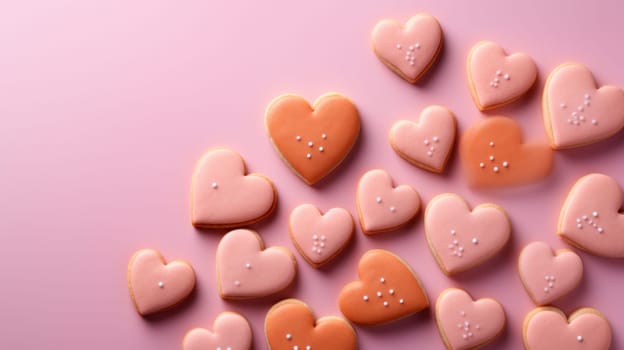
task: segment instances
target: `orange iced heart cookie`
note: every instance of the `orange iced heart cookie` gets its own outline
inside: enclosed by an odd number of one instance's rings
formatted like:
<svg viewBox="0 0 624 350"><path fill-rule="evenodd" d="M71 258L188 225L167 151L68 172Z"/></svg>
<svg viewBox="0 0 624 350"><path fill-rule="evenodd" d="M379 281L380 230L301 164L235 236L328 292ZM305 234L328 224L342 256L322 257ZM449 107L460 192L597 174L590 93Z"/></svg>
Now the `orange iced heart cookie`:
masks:
<svg viewBox="0 0 624 350"><path fill-rule="evenodd" d="M195 274L193 268L187 262L178 260L167 263L158 251L150 249L144 249L135 253L129 263L127 276L129 289L132 300L138 313L142 315L151 314L171 308L185 300L191 293L195 286Z"/></svg>
<svg viewBox="0 0 624 350"><path fill-rule="evenodd" d="M302 97L290 94L284 94L274 99L267 108L265 116L266 128L272 143L287 165L305 182L310 185L316 183L337 167L348 154L358 138L360 127L360 121L359 114L354 104L346 97L337 93L329 93L319 97L312 106Z"/></svg>
<svg viewBox="0 0 624 350"><path fill-rule="evenodd" d="M428 298L419 280L408 264L390 251L375 249L365 253L360 260L358 266L359 280L347 284L342 290L338 298L339 307L346 318L355 323L366 325L376 325L388 323L408 316L423 310L429 306Z"/></svg>
<svg viewBox="0 0 624 350"><path fill-rule="evenodd" d="M265 321L265 334L270 350L311 350L315 349L332 350L357 350L357 340L355 332L348 322L341 318L333 316L324 317L317 320L307 305L297 299L287 299L273 306L267 314Z"/></svg>
<svg viewBox="0 0 624 350"><path fill-rule="evenodd" d="M548 145L535 143L529 144L523 143L522 131L515 121L506 117L491 117L480 121L468 129L461 138L460 145L460 154L469 183L473 186L482 187L496 187L525 184L542 179L550 173L552 167L553 157L552 150Z"/></svg>

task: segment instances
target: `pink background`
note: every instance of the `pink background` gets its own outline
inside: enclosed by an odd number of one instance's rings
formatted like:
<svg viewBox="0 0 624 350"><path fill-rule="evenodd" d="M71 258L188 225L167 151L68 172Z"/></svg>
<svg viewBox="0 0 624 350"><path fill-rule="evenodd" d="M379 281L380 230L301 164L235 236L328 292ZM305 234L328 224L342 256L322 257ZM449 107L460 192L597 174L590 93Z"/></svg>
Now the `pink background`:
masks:
<svg viewBox="0 0 624 350"><path fill-rule="evenodd" d="M621 17L624 7L620 1L506 1L309 1L226 1L24 0L5 3L0 10L0 233L0 255L3 259L0 311L0 349L177 349L186 331L195 326L210 327L215 316L224 309L241 312L252 322L256 349L264 349L263 318L270 305L284 297L297 297L310 304L318 316L340 314L335 299L343 285L356 277L356 265L361 254L372 247L392 250L409 262L419 274L432 300L446 287L459 285L477 297L491 296L503 303L509 320L504 335L487 349L521 349L522 318L533 306L516 275L516 258L523 245L539 238L557 248L565 246L554 234L559 209L569 188L578 177L594 170L610 174L624 185L624 139L621 133L598 145L556 153L554 174L537 185L508 190L474 190L467 187L456 155L442 177L421 170L400 159L389 146L387 133L395 119L416 117L427 104L444 104L456 113L461 131L482 117L470 98L465 73L465 58L471 46L480 39L496 40L511 51L525 51L534 57L540 69L539 84L527 98L490 114L510 115L520 122L528 139L546 142L539 109L544 78L557 64L573 59L589 65L601 83L624 85L624 48L620 45L624 24ZM426 246L421 215L406 229L372 238L363 236L359 228L352 246L326 269L315 271L297 254L300 275L292 289L265 301L225 302L217 297L214 275L214 251L222 232L198 232L189 223L189 189L194 163L208 147L228 146L244 155L250 170L268 175L277 185L280 200L275 216L255 226L269 245L284 245L295 250L286 233L289 210L306 201L325 209L340 205L355 214L355 184L362 173L376 166L388 170L397 182L415 185L426 203L437 193L452 191L465 196L472 205L489 200L506 207L513 223L513 239L507 250L481 268L450 279L441 274ZM361 112L363 127L359 142L339 170L316 187L308 187L288 170L274 151L263 129L263 110L272 98L284 92L295 92L311 100L328 91L339 91L353 99ZM444 30L445 46L437 65L415 86L405 83L379 62L370 49L369 34L376 21L389 16L403 20L418 12L429 12L438 18ZM146 247L158 248L169 260L184 258L192 263L198 275L198 288L192 300L176 310L147 321L135 313L126 286L126 265L134 250ZM582 285L570 296L555 304L569 312L581 306L593 306L604 312L614 326L614 349L624 348L624 315L622 308L624 262L581 254L586 270ZM356 328L362 349L443 349L430 310L422 314L382 328Z"/></svg>

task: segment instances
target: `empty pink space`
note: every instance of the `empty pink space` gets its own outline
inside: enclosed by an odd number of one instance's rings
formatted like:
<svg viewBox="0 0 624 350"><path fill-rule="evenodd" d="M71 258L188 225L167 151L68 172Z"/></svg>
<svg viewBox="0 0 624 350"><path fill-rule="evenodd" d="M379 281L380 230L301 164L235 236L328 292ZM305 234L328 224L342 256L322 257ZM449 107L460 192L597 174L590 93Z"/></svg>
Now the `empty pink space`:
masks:
<svg viewBox="0 0 624 350"><path fill-rule="evenodd" d="M237 311L250 321L255 349L267 349L263 331L265 314L274 303L289 296L306 302L318 316L340 315L337 297L344 284L356 279L358 258L370 248L388 249L412 265L433 303L444 288L459 287L476 297L492 297L503 305L508 323L503 334L483 349L521 349L523 317L534 307L517 274L517 258L523 246L533 241L544 241L554 249L570 247L556 236L557 218L568 191L578 178L593 171L610 175L624 187L624 133L587 147L555 152L554 173L534 185L511 189L474 189L468 187L456 151L440 176L410 165L395 153L387 140L391 126L400 119L416 120L422 108L432 104L448 106L457 118L459 135L480 119L499 114L514 118L521 126L526 140L548 143L541 116L541 96L547 74L560 63L573 60L589 67L600 85L624 86L624 48L622 44L624 3L616 1L418 1L226 1L21 0L5 2L0 8L0 254L1 258L0 344L1 349L181 349L184 334L195 326L210 329L216 316L224 311ZM486 265L450 278L442 274L426 245L422 213L405 228L371 237L363 235L358 224L352 242L333 262L318 270L308 265L297 252L288 234L289 213L300 204L310 203L320 208L344 207L356 218L356 182L368 169L385 169L397 184L409 184L419 192L424 207L437 194L455 191L471 203L494 202L508 212L513 228L509 245ZM190 223L190 192L193 169L203 153L216 146L229 147L244 156L248 171L265 174L275 183L278 194L276 212L267 219L252 226L269 246L285 246L295 253L299 272L292 286L273 297L256 301L225 301L218 297L214 253L224 230L196 230ZM359 140L341 166L316 185L307 186L287 167L274 150L264 128L264 111L270 100L283 93L297 93L310 101L332 90L346 95L357 105L362 125ZM503 108L480 114L472 100L466 74L466 58L471 47L480 40L496 41L510 52L528 52L538 65L537 85L523 98ZM381 63L371 49L371 31L378 21L389 17L403 22L421 11L437 17L444 32L444 46L437 62L414 86L406 82ZM136 313L127 289L126 268L133 253L142 248L158 249L168 261L184 259L194 267L198 287L189 300L173 311L145 319ZM584 279L575 291L554 303L567 314L583 306L599 309L613 326L613 349L624 348L624 315L620 306L624 288L621 279L624 260L602 258L579 252L584 264ZM380 329L355 326L361 350L388 349L444 349L431 309Z"/></svg>

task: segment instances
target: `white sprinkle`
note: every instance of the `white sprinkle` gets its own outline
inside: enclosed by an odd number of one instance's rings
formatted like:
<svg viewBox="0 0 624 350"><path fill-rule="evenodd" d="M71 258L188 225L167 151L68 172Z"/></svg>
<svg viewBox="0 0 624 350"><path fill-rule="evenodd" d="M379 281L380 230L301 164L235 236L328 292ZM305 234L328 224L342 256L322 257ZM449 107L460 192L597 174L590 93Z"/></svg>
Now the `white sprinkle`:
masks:
<svg viewBox="0 0 624 350"><path fill-rule="evenodd" d="M314 240L317 240L318 239L318 235L314 234L313 237Z"/></svg>
<svg viewBox="0 0 624 350"><path fill-rule="evenodd" d="M164 283L163 281L159 281L158 283L158 287L162 289L163 287L164 289Z"/></svg>
<svg viewBox="0 0 624 350"><path fill-rule="evenodd" d="M582 224L577 224L577 228L582 229L583 228Z"/></svg>
<svg viewBox="0 0 624 350"><path fill-rule="evenodd" d="M495 145L494 141L490 141L489 144L490 147L494 147Z"/></svg>
<svg viewBox="0 0 624 350"><path fill-rule="evenodd" d="M245 265L246 269L251 269L251 264L250 263L246 263Z"/></svg>
<svg viewBox="0 0 624 350"><path fill-rule="evenodd" d="M450 234L454 236L455 234L456 236L456 230L452 229L450 232Z"/></svg>
<svg viewBox="0 0 624 350"><path fill-rule="evenodd" d="M494 172L497 173L499 172L499 168L496 166L494 166L493 169Z"/></svg>
<svg viewBox="0 0 624 350"><path fill-rule="evenodd" d="M324 152L324 148L325 147L321 146L317 149L321 152Z"/></svg>
<svg viewBox="0 0 624 350"><path fill-rule="evenodd" d="M390 295L394 295L395 293L396 292L392 289L390 289L389 292Z"/></svg>
<svg viewBox="0 0 624 350"><path fill-rule="evenodd" d="M377 198L376 196L376 201L377 203L381 203L382 202L382 198L378 196Z"/></svg>
<svg viewBox="0 0 624 350"><path fill-rule="evenodd" d="M473 238L472 240L472 244L476 244L474 245L478 244L478 239L477 238Z"/></svg>
<svg viewBox="0 0 624 350"><path fill-rule="evenodd" d="M415 65L413 61L411 61L410 64L410 66L414 66Z"/></svg>
<svg viewBox="0 0 624 350"><path fill-rule="evenodd" d="M582 218L585 222L586 221L588 220L588 217L585 215L583 215Z"/></svg>
<svg viewBox="0 0 624 350"><path fill-rule="evenodd" d="M388 301L384 301L383 303L384 307L388 307L389 306L389 302Z"/></svg>
<svg viewBox="0 0 624 350"><path fill-rule="evenodd" d="M560 106L563 110L564 109L568 106L564 103L561 103Z"/></svg>
<svg viewBox="0 0 624 350"><path fill-rule="evenodd" d="M576 337L577 341L579 342L583 342L584 338L580 335Z"/></svg>
<svg viewBox="0 0 624 350"><path fill-rule="evenodd" d="M497 76L501 76L502 75L502 71L501 70L497 70L496 73Z"/></svg>
<svg viewBox="0 0 624 350"><path fill-rule="evenodd" d="M462 257L464 255L460 252L458 253L457 254L458 257Z"/></svg>
<svg viewBox="0 0 624 350"><path fill-rule="evenodd" d="M544 290L545 293L548 293L549 292L549 288L547 287L545 287Z"/></svg>
<svg viewBox="0 0 624 350"><path fill-rule="evenodd" d="M381 284L385 283L385 278L383 277L380 278L380 283L383 283Z"/></svg>
<svg viewBox="0 0 624 350"><path fill-rule="evenodd" d="M553 282L549 282L548 285L548 286L552 288L553 286L554 288L554 283Z"/></svg>
<svg viewBox="0 0 624 350"><path fill-rule="evenodd" d="M216 182L212 182L211 186L213 189L217 189L218 187L218 183Z"/></svg>
<svg viewBox="0 0 624 350"><path fill-rule="evenodd" d="M590 95L589 94L585 94L584 97L584 99L590 99Z"/></svg>
<svg viewBox="0 0 624 350"><path fill-rule="evenodd" d="M433 141L437 143L438 141L439 143L439 138L436 136L434 136L433 139Z"/></svg>
<svg viewBox="0 0 624 350"><path fill-rule="evenodd" d="M307 147L313 147L313 142L311 141L309 141L307 145L309 146Z"/></svg>
<svg viewBox="0 0 624 350"><path fill-rule="evenodd" d="M598 124L597 120L594 119L593 118L592 123L594 126Z"/></svg>
<svg viewBox="0 0 624 350"><path fill-rule="evenodd" d="M495 78L494 81L495 83L499 83L499 78Z"/></svg>
<svg viewBox="0 0 624 350"><path fill-rule="evenodd" d="M463 339L467 340L468 338L467 334L464 334L462 335Z"/></svg>
<svg viewBox="0 0 624 350"><path fill-rule="evenodd" d="M392 208L391 206L389 210L394 213L395 211L396 213L396 209L393 205Z"/></svg>
<svg viewBox="0 0 624 350"><path fill-rule="evenodd" d="M241 284L241 282L237 280L235 282L234 280L234 284L237 286L240 286Z"/></svg>
<svg viewBox="0 0 624 350"><path fill-rule="evenodd" d="M325 247L325 243L323 242L321 242L320 245L320 247Z"/></svg>
<svg viewBox="0 0 624 350"><path fill-rule="evenodd" d="M546 282L547 281L549 280L549 276L547 274L545 277Z"/></svg>
<svg viewBox="0 0 624 350"><path fill-rule="evenodd" d="M415 48L419 49L421 46L419 43L415 43L414 47L415 45Z"/></svg>
<svg viewBox="0 0 624 350"><path fill-rule="evenodd" d="M287 340L291 340L292 339L292 335L290 334L286 334L286 338Z"/></svg>
<svg viewBox="0 0 624 350"><path fill-rule="evenodd" d="M363 295L363 300L366 301L370 300L369 299L369 298L366 294L364 297Z"/></svg>
<svg viewBox="0 0 624 350"><path fill-rule="evenodd" d="M464 251L464 248L463 247L459 247L459 251L462 252Z"/></svg>
<svg viewBox="0 0 624 350"><path fill-rule="evenodd" d="M322 240L320 241L326 241L326 239L327 239L325 235L321 235L320 239Z"/></svg>
<svg viewBox="0 0 624 350"><path fill-rule="evenodd" d="M490 161L494 161L495 157L492 155L490 155L489 158Z"/></svg>
<svg viewBox="0 0 624 350"><path fill-rule="evenodd" d="M400 44L396 44L396 48L399 49L401 49L401 45Z"/></svg>
<svg viewBox="0 0 624 350"><path fill-rule="evenodd" d="M382 297L382 292L379 291L375 294L379 297Z"/></svg>
<svg viewBox="0 0 624 350"><path fill-rule="evenodd" d="M327 135L324 133L321 135L322 139L327 139Z"/></svg>
<svg viewBox="0 0 624 350"><path fill-rule="evenodd" d="M584 121L585 119L586 118L582 115L580 115L579 118L580 121Z"/></svg>
<svg viewBox="0 0 624 350"><path fill-rule="evenodd" d="M583 106L579 106L578 105L577 110L582 112L583 110L584 112L584 107Z"/></svg>
<svg viewBox="0 0 624 350"><path fill-rule="evenodd" d="M309 153L306 155L307 159L311 159L312 155Z"/></svg>
<svg viewBox="0 0 624 350"><path fill-rule="evenodd" d="M296 344L294 347L293 345L293 350L299 350L299 348Z"/></svg>
<svg viewBox="0 0 624 350"><path fill-rule="evenodd" d="M458 244L458 241L457 240L453 240L453 244L456 245Z"/></svg>
<svg viewBox="0 0 624 350"><path fill-rule="evenodd" d="M585 100L587 101L584 102L585 106L589 106L590 105L590 101Z"/></svg>
<svg viewBox="0 0 624 350"><path fill-rule="evenodd" d="M296 136L296 141L301 141L301 136Z"/></svg>
<svg viewBox="0 0 624 350"><path fill-rule="evenodd" d="M428 151L427 154L428 157L432 157L433 156L433 152L432 151Z"/></svg>
<svg viewBox="0 0 624 350"><path fill-rule="evenodd" d="M311 346L309 345L307 345L306 348L306 350L311 350Z"/></svg>
<svg viewBox="0 0 624 350"><path fill-rule="evenodd" d="M404 304L404 299L400 299L399 302L400 304Z"/></svg>
<svg viewBox="0 0 624 350"><path fill-rule="evenodd" d="M596 230L600 233L603 233L604 231L602 227L600 227Z"/></svg>
<svg viewBox="0 0 624 350"><path fill-rule="evenodd" d="M598 212L594 211L592 214L593 217L598 217Z"/></svg>
<svg viewBox="0 0 624 350"><path fill-rule="evenodd" d="M510 80L510 78L509 74L505 74L504 77L505 80Z"/></svg>
<svg viewBox="0 0 624 350"><path fill-rule="evenodd" d="M479 163L480 168L484 168L485 166L486 165L482 162Z"/></svg>
<svg viewBox="0 0 624 350"><path fill-rule="evenodd" d="M494 83L492 80L490 83L491 88L492 87L494 87Z"/></svg>
<svg viewBox="0 0 624 350"><path fill-rule="evenodd" d="M407 48L411 51L415 50L413 49L415 48L411 45Z"/></svg>
<svg viewBox="0 0 624 350"><path fill-rule="evenodd" d="M424 144L428 146L430 143L430 142L427 138L425 141L424 139Z"/></svg>
<svg viewBox="0 0 624 350"><path fill-rule="evenodd" d="M460 315L463 316L467 315L466 314L465 311L460 311Z"/></svg>
<svg viewBox="0 0 624 350"><path fill-rule="evenodd" d="M507 168L509 165L510 164L506 161L505 161L502 163L503 167Z"/></svg>

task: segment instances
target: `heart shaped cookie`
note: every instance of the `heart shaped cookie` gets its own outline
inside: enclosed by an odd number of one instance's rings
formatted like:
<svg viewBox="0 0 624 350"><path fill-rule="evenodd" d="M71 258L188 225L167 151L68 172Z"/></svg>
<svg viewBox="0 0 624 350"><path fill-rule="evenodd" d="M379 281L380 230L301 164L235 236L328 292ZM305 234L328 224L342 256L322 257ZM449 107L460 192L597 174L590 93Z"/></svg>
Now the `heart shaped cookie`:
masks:
<svg viewBox="0 0 624 350"><path fill-rule="evenodd" d="M410 83L415 83L433 64L441 51L443 40L443 34L439 23L435 17L427 14L417 14L408 20L405 26L396 20L386 19L377 23L372 33L372 43L374 52L381 61L397 74Z"/></svg>
<svg viewBox="0 0 624 350"><path fill-rule="evenodd" d="M565 63L554 69L549 76L545 86L543 98L543 116L545 128L550 139L551 147L558 149L572 148L597 142L607 138L621 130L624 126L624 92L621 88L614 86L603 86L598 88L591 72L586 66L576 63Z"/></svg>
<svg viewBox="0 0 624 350"><path fill-rule="evenodd" d="M478 122L467 130L463 135L460 142L460 154L470 185L480 187L496 187L525 184L539 180L547 176L551 171L553 160L552 150L546 144L523 144L522 132L519 126L514 120L504 117L489 117Z"/></svg>
<svg viewBox="0 0 624 350"><path fill-rule="evenodd" d="M463 198L455 194L449 193L436 196L429 203L425 212L425 231L428 244L430 249L442 271L448 276L471 268L480 265L498 253L505 245L510 238L511 230L510 222L504 209L494 204L488 203L479 205L471 211L469 206Z"/></svg>
<svg viewBox="0 0 624 350"><path fill-rule="evenodd" d="M352 282L346 285L339 294L338 301L341 312L352 322L364 325L378 325L388 323L416 313L428 307L430 303L420 282L415 274L405 261L388 251L375 249L367 251L361 258L358 265L359 281Z"/></svg>
<svg viewBox="0 0 624 350"><path fill-rule="evenodd" d="M316 207L310 204L303 204L294 209L291 214L289 220L289 230L290 236L295 246L308 263L317 268L327 263L339 254L350 240L354 231L354 223L350 213L346 210L341 208L335 208L331 209L324 214L319 211Z"/></svg>
<svg viewBox="0 0 624 350"><path fill-rule="evenodd" d="M537 68L532 58L524 53L515 53L508 56L502 47L494 42L482 41L473 46L468 56L467 63L468 80L473 98L480 111L493 109L510 103L518 99L532 87L537 77Z"/></svg>
<svg viewBox="0 0 624 350"><path fill-rule="evenodd" d="M169 309L179 304L189 296L195 287L195 273L190 264L184 261L178 260L167 263L158 251L150 249L143 249L136 252L129 262L127 275L129 292L135 307L139 314L143 316Z"/></svg>
<svg viewBox="0 0 624 350"><path fill-rule="evenodd" d="M422 111L418 122L406 120L400 120L393 125L390 132L390 142L393 149L404 159L412 164L424 169L437 173L441 173L450 157L455 138L456 130L456 123L454 115L448 108L441 106L429 106Z"/></svg>
<svg viewBox="0 0 624 350"><path fill-rule="evenodd" d="M558 225L558 235L566 241L574 246L599 256L620 258L624 257L624 215L622 208L624 201L623 192L616 180L606 175L600 174L590 174L579 179L569 193L560 213Z"/></svg>
<svg viewBox="0 0 624 350"><path fill-rule="evenodd" d="M213 327L214 332L201 328L196 328L189 331L184 337L182 350L204 350L208 349L235 350L250 350L252 347L252 331L248 321L242 316L236 313L230 312L223 312L216 317Z"/></svg>
<svg viewBox="0 0 624 350"><path fill-rule="evenodd" d="M326 176L342 162L354 145L358 137L360 128L360 121L359 114L354 104L346 97L337 93L329 93L319 97L312 106L300 96L289 94L282 95L274 99L267 108L265 116L266 128L272 143L287 165L305 182L310 185L314 184Z"/></svg>
<svg viewBox="0 0 624 350"><path fill-rule="evenodd" d="M518 265L520 277L524 286L532 300L539 306L548 304L565 295L575 289L582 279L583 271L583 266L581 258L571 250L566 249L562 249L554 253L548 244L541 242L533 242L525 247L520 254Z"/></svg>
<svg viewBox="0 0 624 350"><path fill-rule="evenodd" d="M567 320L565 315L561 310L551 307L541 307L532 311L526 316L523 327L523 339L527 350L550 350L555 349L578 350L607 350L611 348L612 332L608 321L598 310L591 308L585 308L577 310Z"/></svg>
<svg viewBox="0 0 624 350"><path fill-rule="evenodd" d="M255 231L243 229L228 232L221 240L217 248L216 257L216 268L220 296L225 299L246 299L263 297L274 294L288 287L294 279L296 274L296 261L293 255L286 247L272 247L265 249L262 239Z"/></svg>
<svg viewBox="0 0 624 350"><path fill-rule="evenodd" d="M503 332L506 321L504 310L500 303L493 299L485 298L474 301L468 293L460 289L450 288L443 291L437 299L435 310L435 317L443 341L448 349L457 350L475 349L490 342Z"/></svg>
<svg viewBox="0 0 624 350"><path fill-rule="evenodd" d="M367 172L360 178L357 189L357 204L359 219L362 229L365 234L372 234L395 230L405 225L416 216L420 208L420 198L415 189L408 185L393 186L393 182L389 174L385 170L375 169Z"/></svg>
<svg viewBox="0 0 624 350"><path fill-rule="evenodd" d="M357 340L355 332L351 325L343 319L335 316L325 317L316 320L312 312L307 305L297 299L287 299L273 306L267 314L265 321L265 333L270 350L310 350L317 349L340 350L357 350Z"/></svg>
<svg viewBox="0 0 624 350"><path fill-rule="evenodd" d="M231 150L223 148L217 148L209 151L202 157L196 166L192 181L191 208L192 224L197 227L210 228L222 228L249 225L268 217L275 209L277 197L273 184L266 176L257 174L246 175L246 170L243 158L237 153Z"/></svg>

